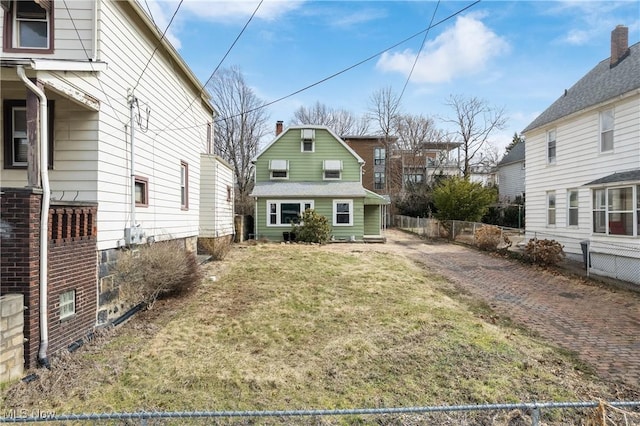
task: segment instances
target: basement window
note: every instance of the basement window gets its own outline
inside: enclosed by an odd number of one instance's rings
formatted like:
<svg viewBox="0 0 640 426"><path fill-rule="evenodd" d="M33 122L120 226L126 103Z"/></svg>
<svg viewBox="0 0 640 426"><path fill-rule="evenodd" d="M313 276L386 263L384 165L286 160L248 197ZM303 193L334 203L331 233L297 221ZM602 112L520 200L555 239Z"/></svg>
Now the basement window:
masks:
<svg viewBox="0 0 640 426"><path fill-rule="evenodd" d="M61 294L59 299L60 305L59 312L61 320L71 317L76 314L75 295L75 290L70 290Z"/></svg>

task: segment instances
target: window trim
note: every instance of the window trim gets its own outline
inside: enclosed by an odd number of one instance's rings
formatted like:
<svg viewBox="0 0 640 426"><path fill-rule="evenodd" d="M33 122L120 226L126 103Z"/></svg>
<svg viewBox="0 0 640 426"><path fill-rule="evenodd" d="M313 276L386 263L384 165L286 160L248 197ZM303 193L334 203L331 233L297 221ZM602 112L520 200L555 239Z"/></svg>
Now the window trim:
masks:
<svg viewBox="0 0 640 426"><path fill-rule="evenodd" d="M334 181L342 179L342 168L343 168L341 160L323 160L323 180L327 180ZM337 172L337 176L332 177L327 175L328 171L329 174Z"/></svg>
<svg viewBox="0 0 640 426"><path fill-rule="evenodd" d="M149 193L148 178L142 176L136 175L134 178L134 185L136 186L141 185L142 189L141 193L142 199L139 203L136 199L136 207L149 207Z"/></svg>
<svg viewBox="0 0 640 426"><path fill-rule="evenodd" d="M71 318L76 314L76 289L72 289L60 293L59 298L59 317L61 321ZM68 300L62 300L66 297L71 296ZM70 305L71 309L68 308Z"/></svg>
<svg viewBox="0 0 640 426"><path fill-rule="evenodd" d="M266 207L265 211L266 215L266 219L265 221L267 227L291 227L290 223L281 224L281 204L299 204L300 208L300 214L302 214L307 208L314 209L314 200L310 200L306 199L305 200L293 199L285 200L287 199L270 199L266 201ZM271 224L271 217L275 214L276 223ZM276 207L274 212L271 212L271 205L275 205Z"/></svg>
<svg viewBox="0 0 640 426"><path fill-rule="evenodd" d="M546 150L547 164L555 164L557 156L557 129L554 128L547 131L546 134ZM553 134L553 139L550 138L551 134ZM550 154L553 150L553 155Z"/></svg>
<svg viewBox="0 0 640 426"><path fill-rule="evenodd" d="M385 185L385 173L383 172L374 172L374 189L377 190L383 190Z"/></svg>
<svg viewBox="0 0 640 426"><path fill-rule="evenodd" d="M385 165L386 159L386 149L383 147L374 147L374 165Z"/></svg>
<svg viewBox="0 0 640 426"><path fill-rule="evenodd" d="M592 209L592 223L591 229L592 235L601 236L608 236L618 238L635 238L640 237L640 183L623 185L596 187L591 189ZM624 189L631 189L631 210L610 210L610 191L615 190L621 190ZM610 215L613 214L631 214L631 234L612 233ZM596 230L595 218L597 213L604 214L604 223L602 227L604 231L600 232ZM603 205L596 205L597 199L597 195L600 190L603 194Z"/></svg>
<svg viewBox="0 0 640 426"><path fill-rule="evenodd" d="M3 103L3 143L4 169L27 169L29 165L20 163L16 164L13 163L13 112L14 108L26 108L26 100L5 99ZM48 111L48 169L53 169L54 161L54 130L55 108L55 101L47 101Z"/></svg>
<svg viewBox="0 0 640 426"><path fill-rule="evenodd" d="M332 222L333 226L340 227L344 227L353 226L354 218L354 210L353 206L354 204L353 199L336 199L332 200L333 212L332 216L333 218ZM349 212L348 210L349 219L348 223L338 222L338 214L346 214L343 212L338 212L337 208L338 204L349 204Z"/></svg>
<svg viewBox="0 0 640 426"><path fill-rule="evenodd" d="M555 227L557 223L557 212L556 191L547 191L546 196L546 225L548 226ZM553 199L553 208L551 205ZM552 218L553 224L551 221Z"/></svg>
<svg viewBox="0 0 640 426"><path fill-rule="evenodd" d="M180 201L182 210L189 210L189 170L188 163L181 160L180 163Z"/></svg>
<svg viewBox="0 0 640 426"><path fill-rule="evenodd" d="M567 227L579 227L579 189L569 189L567 192ZM576 198L576 205L572 207L571 202L572 194L575 194ZM575 215L576 223L572 224L571 219L572 216L571 213L573 209L576 213Z"/></svg>
<svg viewBox="0 0 640 426"><path fill-rule="evenodd" d="M269 160L269 164L270 180L289 180L289 160ZM277 161L285 161L285 167L278 167L273 163ZM283 176L277 176L273 173L283 173Z"/></svg>
<svg viewBox="0 0 640 426"><path fill-rule="evenodd" d="M599 112L599 135L598 140L600 153L611 153L614 151L615 143L614 139L615 135L615 110L612 106L612 108L604 109ZM606 150L603 149L603 134L606 132L611 132L611 148ZM610 129L604 130L603 122L603 118L607 112L611 112L611 120L612 120Z"/></svg>
<svg viewBox="0 0 640 426"><path fill-rule="evenodd" d="M16 0L13 0L9 11L5 11L4 16L3 51L9 53L30 53L49 54L54 53L55 42L55 18L54 13L55 9L54 4L54 0L49 0L50 3L49 10L44 9L47 14L48 42L48 48L22 47L16 47L17 40L15 35L17 30L16 19Z"/></svg>

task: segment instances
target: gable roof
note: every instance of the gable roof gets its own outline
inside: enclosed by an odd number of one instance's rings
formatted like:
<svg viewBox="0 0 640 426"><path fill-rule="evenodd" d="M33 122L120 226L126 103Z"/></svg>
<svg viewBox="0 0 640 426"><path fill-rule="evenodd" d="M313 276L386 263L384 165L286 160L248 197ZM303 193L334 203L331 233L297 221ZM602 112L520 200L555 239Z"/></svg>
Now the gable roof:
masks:
<svg viewBox="0 0 640 426"><path fill-rule="evenodd" d="M264 153L282 137L290 131L292 130L309 129L322 130L326 130L334 138L352 155L353 155L360 164L364 164L365 162L347 143L329 128L327 126L317 125L298 125L296 126L291 126L286 129L276 136L276 138L269 143L252 159L252 163L255 163L260 156Z"/></svg>
<svg viewBox="0 0 640 426"><path fill-rule="evenodd" d="M498 162L497 167L502 166L513 163L525 160L525 143L521 141L514 145L508 153Z"/></svg>
<svg viewBox="0 0 640 426"><path fill-rule="evenodd" d="M602 61L576 83L523 130L524 133L548 124L556 120L640 88L640 42L629 47L629 55L611 69L609 57Z"/></svg>

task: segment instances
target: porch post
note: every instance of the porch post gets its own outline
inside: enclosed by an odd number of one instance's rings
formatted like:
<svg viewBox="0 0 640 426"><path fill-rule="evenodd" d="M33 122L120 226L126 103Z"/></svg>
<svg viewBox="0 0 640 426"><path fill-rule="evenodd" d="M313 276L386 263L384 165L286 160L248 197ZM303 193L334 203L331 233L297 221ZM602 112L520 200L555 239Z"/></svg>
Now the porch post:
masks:
<svg viewBox="0 0 640 426"><path fill-rule="evenodd" d="M28 144L27 175L27 187L32 188L41 188L41 183L40 168L43 167L40 161L44 162L44 168L48 166L48 159L40 159L39 152L40 134L40 102L37 96L31 90L27 90L26 99L27 131ZM42 90L43 86L42 82L34 81L38 88Z"/></svg>

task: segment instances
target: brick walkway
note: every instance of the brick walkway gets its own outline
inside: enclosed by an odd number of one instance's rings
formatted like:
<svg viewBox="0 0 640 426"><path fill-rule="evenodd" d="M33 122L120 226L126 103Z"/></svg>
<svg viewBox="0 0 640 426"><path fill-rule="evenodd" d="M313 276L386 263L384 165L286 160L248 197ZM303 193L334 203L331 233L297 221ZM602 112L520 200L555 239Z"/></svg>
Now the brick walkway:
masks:
<svg viewBox="0 0 640 426"><path fill-rule="evenodd" d="M386 234L388 248L395 251L394 247L401 246L406 254L424 265L429 269L442 275L470 294L480 297L498 313L533 331L554 344L576 352L581 360L593 366L601 377L626 384L640 390L640 294L591 284L583 279L550 272L510 260L492 256L467 247L453 244L427 244L416 236L391 229Z"/></svg>

